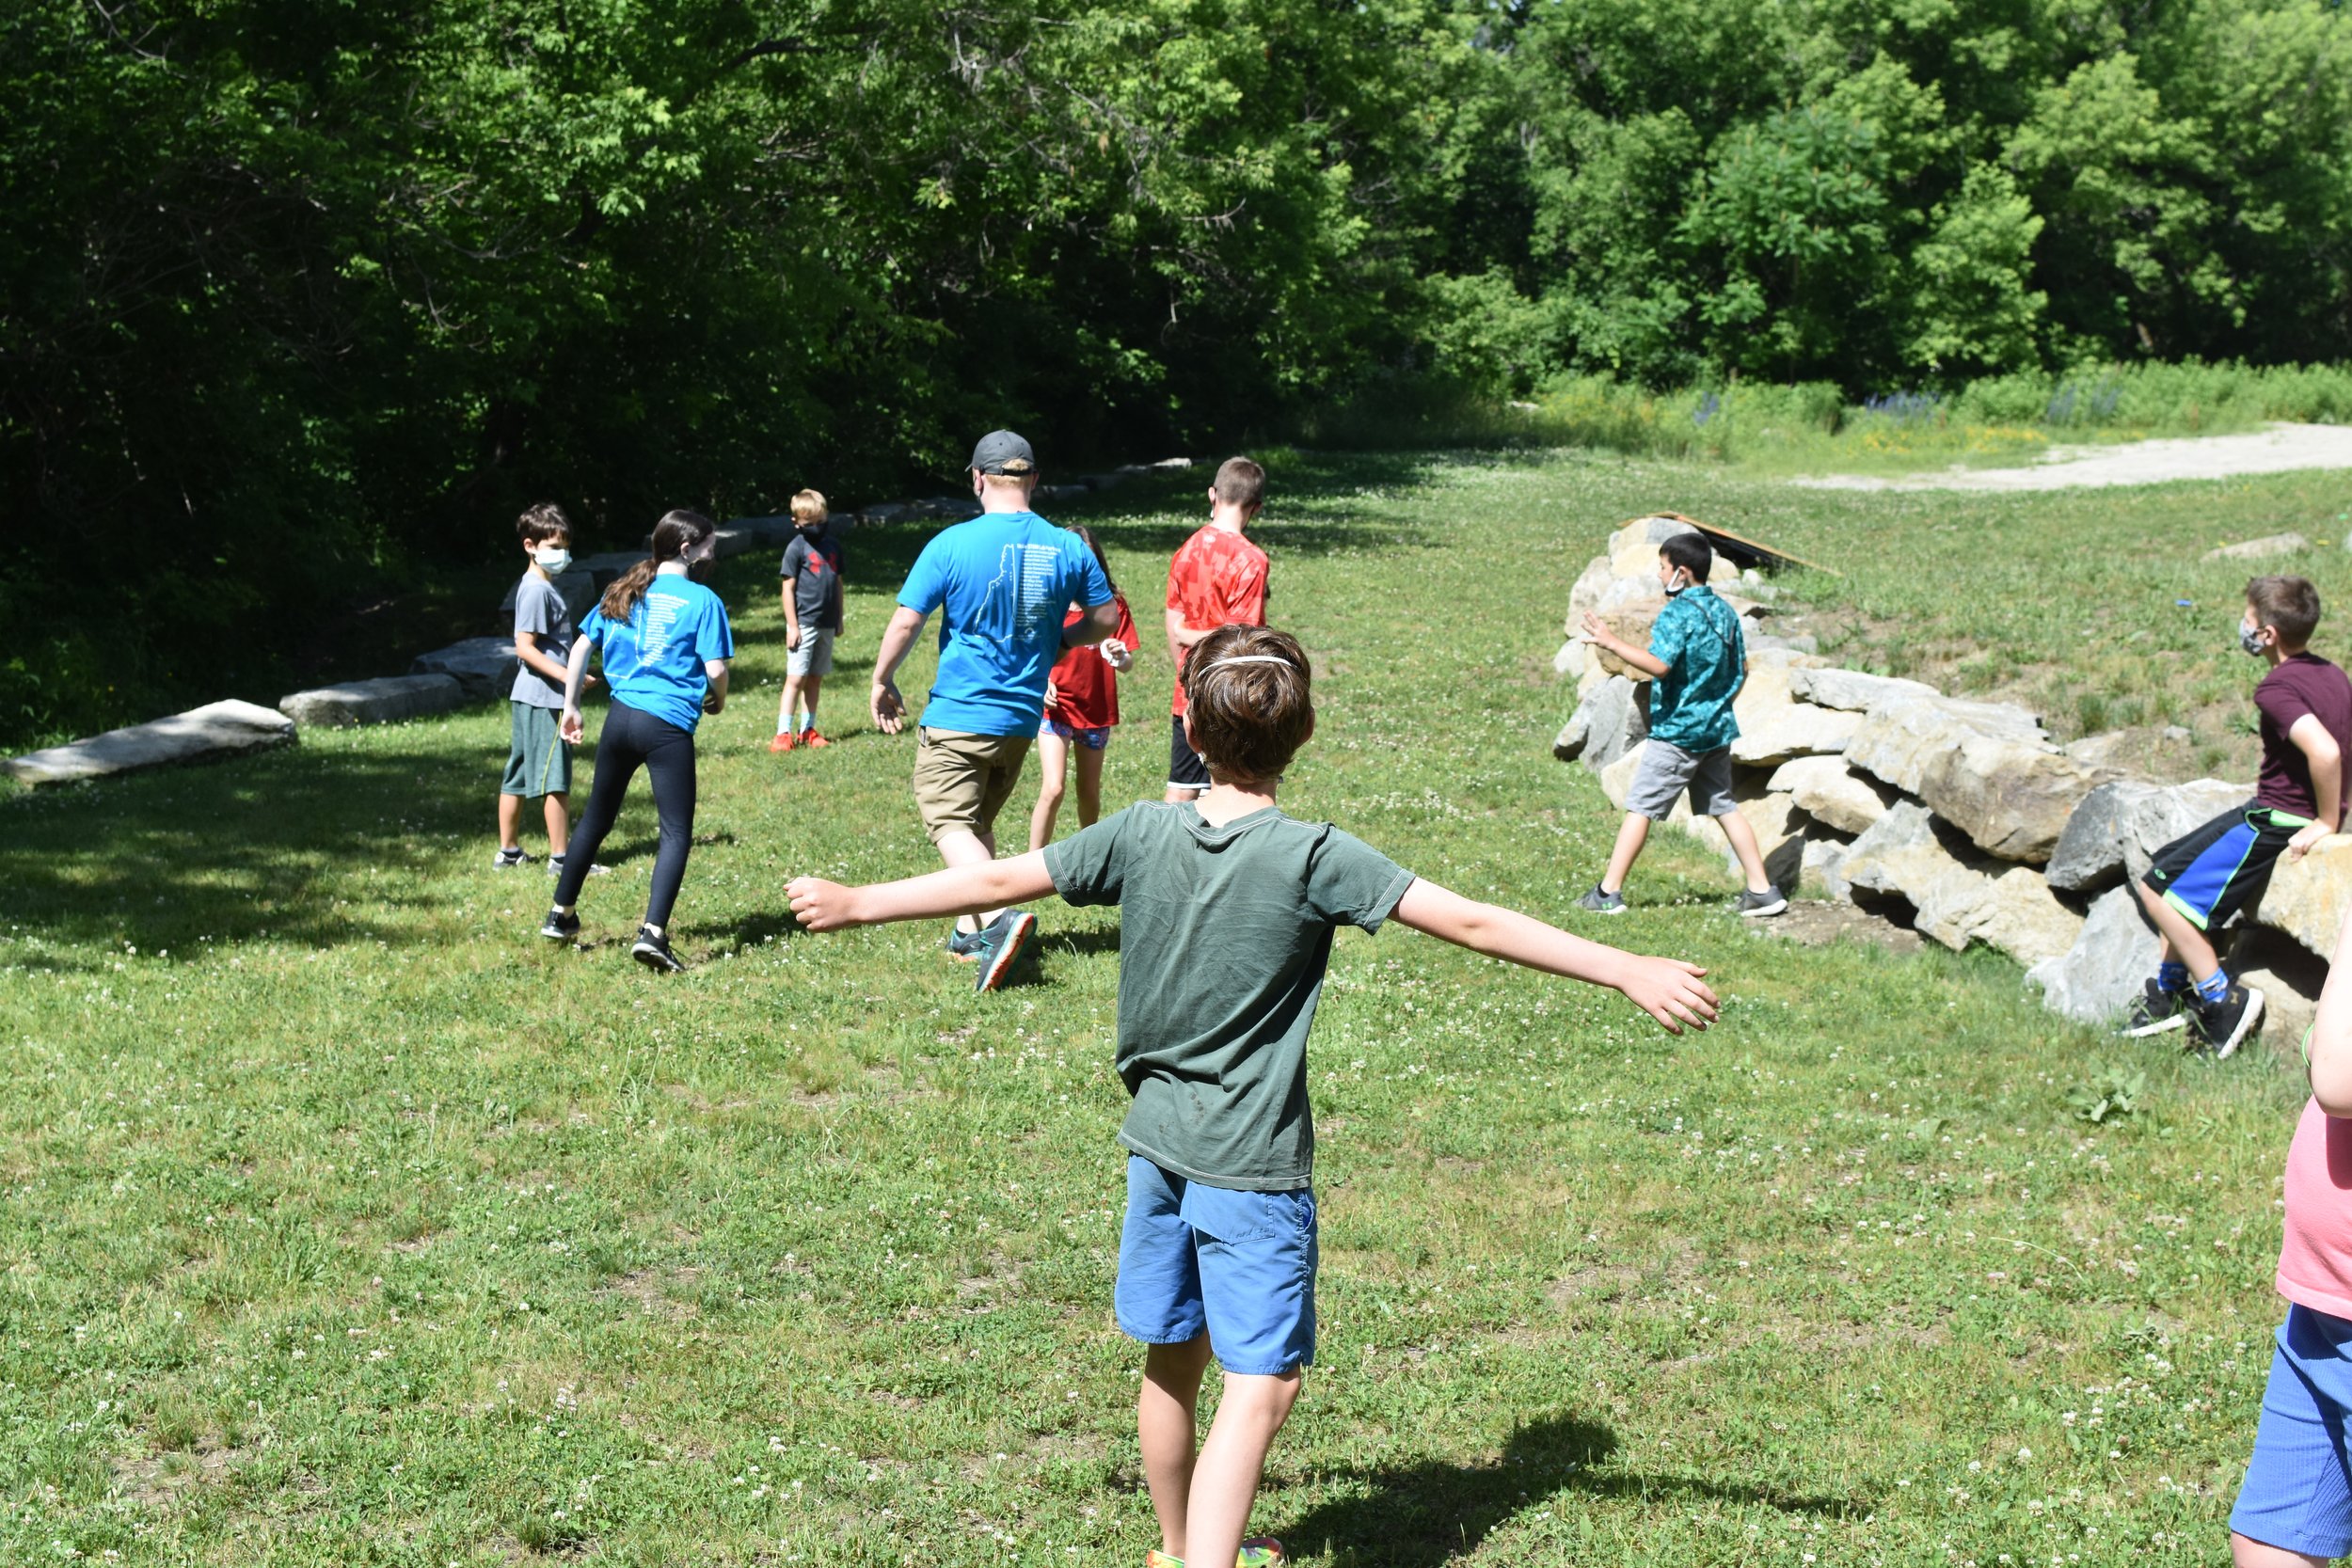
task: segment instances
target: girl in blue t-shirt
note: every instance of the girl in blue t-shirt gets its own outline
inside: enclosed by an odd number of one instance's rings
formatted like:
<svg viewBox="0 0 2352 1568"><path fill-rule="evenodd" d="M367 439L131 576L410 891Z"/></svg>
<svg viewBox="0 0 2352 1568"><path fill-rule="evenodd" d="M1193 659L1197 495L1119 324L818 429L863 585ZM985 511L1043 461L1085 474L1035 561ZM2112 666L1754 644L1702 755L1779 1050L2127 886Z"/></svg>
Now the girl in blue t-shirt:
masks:
<svg viewBox="0 0 2352 1568"><path fill-rule="evenodd" d="M673 510L654 528L651 556L618 578L582 624L571 652L559 734L577 744L584 732L579 703L591 650L597 655L612 701L598 741L588 801L572 835L542 936L558 941L574 939L581 927L574 907L597 850L612 827L629 783L642 766L649 776L660 831L646 911L632 957L660 973L682 970L665 937L691 846L696 798L693 733L700 717L723 706L734 644L723 603L703 582L715 563L716 526L698 513Z"/></svg>

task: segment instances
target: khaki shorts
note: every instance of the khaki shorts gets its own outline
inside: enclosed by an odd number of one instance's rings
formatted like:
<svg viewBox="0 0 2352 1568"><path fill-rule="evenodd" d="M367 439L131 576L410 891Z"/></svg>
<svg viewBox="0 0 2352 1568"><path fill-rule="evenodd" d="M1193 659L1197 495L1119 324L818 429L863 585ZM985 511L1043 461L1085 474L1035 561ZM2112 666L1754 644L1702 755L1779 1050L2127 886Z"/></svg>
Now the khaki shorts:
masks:
<svg viewBox="0 0 2352 1568"><path fill-rule="evenodd" d="M1013 791L1033 742L1033 737L968 734L920 726L913 778L914 793L926 832L935 845L946 832L961 831L982 835L991 832L997 815Z"/></svg>

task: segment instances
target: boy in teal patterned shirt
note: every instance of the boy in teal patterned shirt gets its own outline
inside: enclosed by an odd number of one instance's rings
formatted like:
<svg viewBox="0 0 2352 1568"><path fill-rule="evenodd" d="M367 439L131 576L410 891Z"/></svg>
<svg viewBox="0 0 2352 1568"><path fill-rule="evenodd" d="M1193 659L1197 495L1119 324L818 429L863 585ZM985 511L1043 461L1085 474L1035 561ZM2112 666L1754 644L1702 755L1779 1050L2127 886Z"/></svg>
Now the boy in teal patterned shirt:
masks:
<svg viewBox="0 0 2352 1568"><path fill-rule="evenodd" d="M1694 531L1669 536L1660 547L1659 576L1668 599L1654 623L1648 649L1643 650L1617 637L1591 611L1584 617L1584 640L1651 676L1648 736L1608 867L1597 884L1578 902L1581 909L1604 915L1625 912L1622 887L1646 839L1650 822L1665 818L1687 789L1694 813L1715 817L1740 861L1747 884L1736 907L1743 917L1773 916L1787 910L1787 897L1770 881L1754 832L1738 809L1732 791L1731 744L1740 734L1732 705L1745 679L1745 645L1737 612L1707 586L1713 553L1704 535Z"/></svg>

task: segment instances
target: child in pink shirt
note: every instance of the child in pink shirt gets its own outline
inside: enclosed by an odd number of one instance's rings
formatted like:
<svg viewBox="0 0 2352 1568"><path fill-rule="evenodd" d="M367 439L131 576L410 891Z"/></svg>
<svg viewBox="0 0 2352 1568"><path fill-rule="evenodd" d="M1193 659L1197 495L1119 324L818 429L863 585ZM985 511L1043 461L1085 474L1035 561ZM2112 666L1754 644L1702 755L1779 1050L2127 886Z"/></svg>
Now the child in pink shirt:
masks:
<svg viewBox="0 0 2352 1568"><path fill-rule="evenodd" d="M2284 1233L2275 1286L2291 1305L2280 1331L2248 1475L2231 1517L2233 1557L2239 1568L2276 1568L2326 1562L2352 1553L2352 1457L2347 1454L2346 1422L2352 1416L2352 920L2346 920L2305 1049L2312 1090L2288 1150L2284 1182Z"/></svg>

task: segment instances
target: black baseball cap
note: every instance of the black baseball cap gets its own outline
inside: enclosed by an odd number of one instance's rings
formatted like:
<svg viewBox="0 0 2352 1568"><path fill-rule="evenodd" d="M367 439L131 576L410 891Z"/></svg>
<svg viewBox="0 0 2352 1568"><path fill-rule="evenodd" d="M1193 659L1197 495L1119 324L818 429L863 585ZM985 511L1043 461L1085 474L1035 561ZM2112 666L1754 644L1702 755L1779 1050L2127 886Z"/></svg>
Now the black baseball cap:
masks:
<svg viewBox="0 0 2352 1568"><path fill-rule="evenodd" d="M1033 451L1026 439L1009 431L1000 430L992 432L980 438L973 451L970 467L984 474L1020 477L1035 473L1037 467Z"/></svg>

